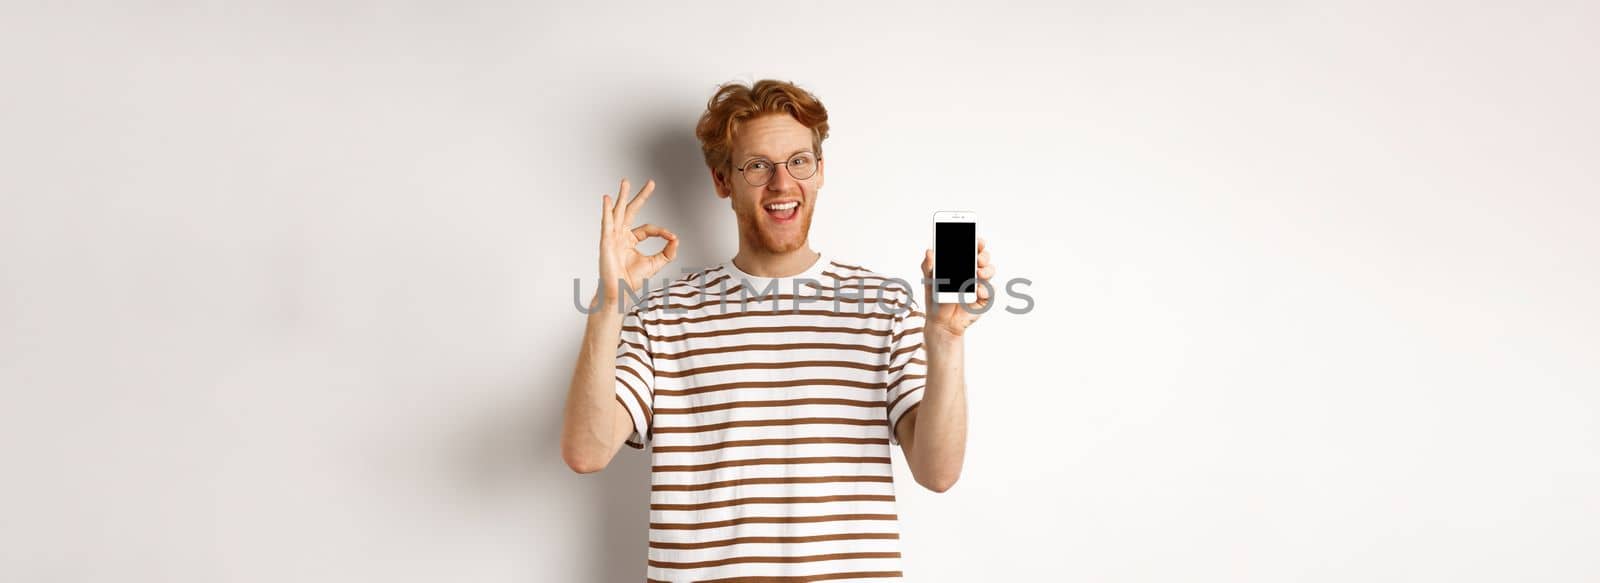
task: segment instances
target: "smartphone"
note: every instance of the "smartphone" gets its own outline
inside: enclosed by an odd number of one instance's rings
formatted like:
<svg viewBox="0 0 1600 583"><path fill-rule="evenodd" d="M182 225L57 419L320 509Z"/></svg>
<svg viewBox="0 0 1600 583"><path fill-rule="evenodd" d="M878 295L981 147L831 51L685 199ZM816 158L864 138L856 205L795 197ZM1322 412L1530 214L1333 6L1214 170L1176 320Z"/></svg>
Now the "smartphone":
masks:
<svg viewBox="0 0 1600 583"><path fill-rule="evenodd" d="M934 214L934 290L937 303L961 303L970 305L976 302L976 246L976 213L968 211L939 211Z"/></svg>

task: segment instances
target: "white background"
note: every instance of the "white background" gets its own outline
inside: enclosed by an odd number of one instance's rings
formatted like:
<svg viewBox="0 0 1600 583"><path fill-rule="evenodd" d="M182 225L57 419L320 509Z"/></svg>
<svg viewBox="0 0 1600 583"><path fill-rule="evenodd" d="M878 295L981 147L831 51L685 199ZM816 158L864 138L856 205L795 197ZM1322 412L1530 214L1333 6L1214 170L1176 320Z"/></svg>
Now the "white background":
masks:
<svg viewBox="0 0 1600 583"><path fill-rule="evenodd" d="M626 448L602 474L572 475L558 457L560 408L584 320L573 308L571 278L594 278L599 200L623 176L660 183L644 218L680 232L685 244L672 272L730 258L736 245L732 214L712 193L691 128L718 82L772 77L800 82L831 108L826 177L811 236L817 249L892 275L914 278L935 209L976 210L1002 277L1031 278L1032 314L990 313L969 339L971 438L964 477L945 495L920 490L899 467L906 570L911 581L1592 581L1600 579L1600 233L1599 5L1592 2L1232 2L971 4L885 3L592 3L335 1L194 6L183 3L7 3L0 15L0 573L3 581L636 582L645 570L647 456Z"/></svg>

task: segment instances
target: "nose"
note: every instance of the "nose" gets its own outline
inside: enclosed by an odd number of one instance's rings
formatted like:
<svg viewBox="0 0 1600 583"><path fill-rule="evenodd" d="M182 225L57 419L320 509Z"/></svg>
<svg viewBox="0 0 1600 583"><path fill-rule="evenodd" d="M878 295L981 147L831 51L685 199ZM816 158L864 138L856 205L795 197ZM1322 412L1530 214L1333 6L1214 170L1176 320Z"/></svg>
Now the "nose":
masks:
<svg viewBox="0 0 1600 583"><path fill-rule="evenodd" d="M796 187L797 183L789 173L787 165L782 165L774 167L772 176L765 186L768 191L775 192L784 192L793 190Z"/></svg>

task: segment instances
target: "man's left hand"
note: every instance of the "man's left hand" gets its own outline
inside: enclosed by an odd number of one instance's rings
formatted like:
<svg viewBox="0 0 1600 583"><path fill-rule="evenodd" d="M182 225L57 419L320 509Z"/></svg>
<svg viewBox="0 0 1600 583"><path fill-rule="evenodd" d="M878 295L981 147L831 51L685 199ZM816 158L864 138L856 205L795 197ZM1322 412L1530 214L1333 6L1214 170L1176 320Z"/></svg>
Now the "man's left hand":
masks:
<svg viewBox="0 0 1600 583"><path fill-rule="evenodd" d="M931 249L925 250L925 256L921 265L925 283L925 296L928 307L924 335L930 339L960 339L971 325L977 321L992 300L988 284L995 273L985 241L980 236L977 240L976 275L980 282L974 283L977 300L964 308L960 303L938 304L931 283L934 265L934 255Z"/></svg>

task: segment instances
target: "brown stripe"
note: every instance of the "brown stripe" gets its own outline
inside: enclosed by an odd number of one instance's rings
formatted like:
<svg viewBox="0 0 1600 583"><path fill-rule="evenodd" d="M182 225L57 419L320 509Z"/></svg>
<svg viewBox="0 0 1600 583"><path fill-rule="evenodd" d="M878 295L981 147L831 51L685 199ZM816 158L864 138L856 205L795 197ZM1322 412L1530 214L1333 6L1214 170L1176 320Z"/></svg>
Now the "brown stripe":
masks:
<svg viewBox="0 0 1600 583"><path fill-rule="evenodd" d="M743 427L763 427L820 424L831 424L865 426L880 425L886 425L886 419L867 419L824 417L804 417L806 418L750 420L733 421L696 426L678 427L653 427L653 432L657 434L678 433L695 433Z"/></svg>
<svg viewBox="0 0 1600 583"><path fill-rule="evenodd" d="M644 337L647 339L653 340L654 338L641 326L626 325L619 329L623 333L634 333Z"/></svg>
<svg viewBox="0 0 1600 583"><path fill-rule="evenodd" d="M670 285L666 288L653 292L645 298L648 300L655 300L669 295L679 297L686 297L671 293L672 288L677 287L681 287L680 284L686 284L694 291L686 292L690 295L707 291L711 291L709 287L732 278L730 274L724 274L716 278L711 278L702 283L696 284L689 280L684 280Z"/></svg>
<svg viewBox="0 0 1600 583"><path fill-rule="evenodd" d="M896 406L910 395L914 394L924 389L925 385L924 386L920 386L912 390L899 394L888 406L888 411L893 411Z"/></svg>
<svg viewBox="0 0 1600 583"><path fill-rule="evenodd" d="M651 491L697 491L715 489L724 487L769 484L831 483L850 482L869 482L892 483L893 479L892 475L838 475L834 476L744 478L697 484L652 484Z"/></svg>
<svg viewBox="0 0 1600 583"><path fill-rule="evenodd" d="M786 465L820 463L854 463L887 464L891 463L889 457L856 456L820 456L816 457L762 458L735 460L727 460L703 464L685 465L656 465L652 467L652 472L688 472L710 470L723 468L756 465Z"/></svg>
<svg viewBox="0 0 1600 583"><path fill-rule="evenodd" d="M836 279L835 284L824 286L819 283L807 282L805 286L815 289L824 290L862 292L867 291L875 291L879 292L888 291L902 293L908 291L898 285L869 284L866 280L859 280L851 282ZM883 293L879 293L877 297L883 297Z"/></svg>
<svg viewBox="0 0 1600 583"><path fill-rule="evenodd" d="M639 393L631 386L619 378L618 381L626 388L628 393L632 396L638 406L640 411L645 417L646 427L650 427L653 420L653 413L650 407L644 401ZM620 394L618 398L620 402Z"/></svg>
<svg viewBox="0 0 1600 583"><path fill-rule="evenodd" d="M631 357L640 364L643 365L646 370L650 370L654 374L655 372L651 363L645 361L643 356L641 356L637 353L633 352L625 352L618 358L625 357Z"/></svg>
<svg viewBox="0 0 1600 583"><path fill-rule="evenodd" d="M923 347L923 342L918 342L918 343L895 350L890 356L891 362L899 357L903 353L914 351ZM653 358L659 358L658 356Z"/></svg>
<svg viewBox="0 0 1600 583"><path fill-rule="evenodd" d="M887 365L868 364L851 361L827 360L808 360L804 361L776 362L749 362L706 366L678 371L656 371L656 376L663 378L677 378L734 370L765 370L816 367L834 367L873 371L882 371L889 370Z"/></svg>
<svg viewBox="0 0 1600 583"><path fill-rule="evenodd" d="M777 294L765 296L752 296L748 294L740 294L740 300L727 300L726 297L710 300L696 304L674 306L669 303L665 308L674 311L699 309L706 306L722 304L736 304L743 301L756 302L790 300L801 299L809 301L837 301L843 303L880 303L896 307L902 306L903 302L894 299L864 297L858 298L847 296L833 296L829 297L819 296L787 294Z"/></svg>
<svg viewBox="0 0 1600 583"><path fill-rule="evenodd" d="M755 310L742 310L734 312L726 312L695 317L687 317L669 320L665 319L653 320L644 320L645 324L664 324L669 325L695 323L751 316L783 316L787 315L808 316L827 316L848 317L860 319L893 319L896 315L891 313L857 312L852 312L818 309L809 310L799 309L769 309L759 308Z"/></svg>
<svg viewBox="0 0 1600 583"><path fill-rule="evenodd" d="M796 325L786 326L750 327L696 332L692 332L671 336L647 336L654 342L673 342L696 338L714 337L743 334L805 332L856 334L865 334L877 336L889 336L892 331L867 328L856 328L837 326L807 326ZM921 330L921 327L903 332L893 338L897 340L900 335ZM628 331L629 327L624 327L623 331ZM644 333L641 328L637 332Z"/></svg>
<svg viewBox="0 0 1600 583"><path fill-rule="evenodd" d="M723 289L720 288L715 290L707 288L703 288L681 293L668 294L664 308L675 310L679 308L672 307L672 298L707 298L711 299L711 303L716 303L721 298L740 292L744 289L742 284ZM658 306L659 309L664 306Z"/></svg>
<svg viewBox="0 0 1600 583"><path fill-rule="evenodd" d="M729 281L733 279L732 274L725 273L715 277L707 276L707 281L706 281L695 286L702 290L708 289L710 286L718 284L725 281Z"/></svg>
<svg viewBox="0 0 1600 583"><path fill-rule="evenodd" d="M634 440L631 435L625 440L625 444L635 449L643 449L643 443ZM626 403L622 399L621 395L614 395L617 402L623 407L626 412L627 409ZM631 423L633 418L632 418L631 411L628 415ZM637 429L635 426L634 430L636 433Z"/></svg>
<svg viewBox="0 0 1600 583"><path fill-rule="evenodd" d="M828 271L824 271L820 274L842 281L855 279L864 280L880 280L889 283L899 283L891 278L879 275L865 274L855 274L847 276L834 272Z"/></svg>
<svg viewBox="0 0 1600 583"><path fill-rule="evenodd" d="M892 391L896 388L903 382L908 380L925 379L926 375L914 375L909 374L901 376L887 386L886 389Z"/></svg>
<svg viewBox="0 0 1600 583"><path fill-rule="evenodd" d="M834 278L837 282L837 289L845 289L856 288L868 281L877 280L884 282L876 287L868 287L864 289L893 291L911 296L912 292L908 285L912 282L906 281L898 281L888 277L873 275L856 275L844 276L836 273L824 271L822 275ZM847 283L853 280L860 283Z"/></svg>
<svg viewBox="0 0 1600 583"><path fill-rule="evenodd" d="M901 571L866 571L862 572L846 572L799 576L747 576L702 580L697 583L803 583L844 579L889 578L900 578L904 576Z"/></svg>
<svg viewBox="0 0 1600 583"><path fill-rule="evenodd" d="M897 514L838 514L836 515L810 516L770 516L741 517L719 521L696 523L650 523L649 528L659 530L696 530L725 527L743 524L785 524L826 522L860 520L897 520Z"/></svg>
<svg viewBox="0 0 1600 583"><path fill-rule="evenodd" d="M779 563L783 564L858 559L879 559L900 558L900 552L857 552L855 553L839 553L820 555L796 556L747 556L695 562L673 562L648 560L651 567L674 569L693 569L743 563Z"/></svg>
<svg viewBox="0 0 1600 583"><path fill-rule="evenodd" d="M835 534L804 536L752 536L702 542L682 543L650 541L648 547L675 550L693 550L740 544L793 544L842 540L896 540L900 538L898 533L841 533Z"/></svg>
<svg viewBox="0 0 1600 583"><path fill-rule="evenodd" d="M872 401L835 398L802 398L800 399L751 401L737 401L692 407L660 408L658 412L675 414L694 413L737 408L779 407L805 405L837 405L869 408L883 406L882 401Z"/></svg>
<svg viewBox="0 0 1600 583"><path fill-rule="evenodd" d="M900 372L907 366L911 364L917 364L926 365L926 361L922 360L923 359L912 358L905 363L895 367L890 367L885 370L890 373Z"/></svg>
<svg viewBox="0 0 1600 583"><path fill-rule="evenodd" d="M663 511L681 511L702 510L749 504L790 504L861 501L895 502L895 496L889 495L852 494L852 495L817 496L809 497L751 497L717 501L695 504L652 504L649 509Z"/></svg>
<svg viewBox="0 0 1600 583"><path fill-rule="evenodd" d="M708 276L712 273L721 271L725 268L721 265L717 265L702 270L686 277L684 281L691 282L702 276Z"/></svg>
<svg viewBox="0 0 1600 583"><path fill-rule="evenodd" d="M923 328L921 327L917 327L904 330L901 332L893 335L891 338L892 341L897 342L903 337L909 334L922 332Z"/></svg>
<svg viewBox="0 0 1600 583"><path fill-rule="evenodd" d="M734 447L772 445L829 444L849 444L888 445L888 440L883 438L831 437L807 437L805 438L777 438L727 441L699 445L677 446L657 446L652 450L657 453L700 452Z"/></svg>
<svg viewBox="0 0 1600 583"><path fill-rule="evenodd" d="M639 381L642 387L648 387L652 384L643 379L642 375L631 366L627 364L614 364L617 371L626 371Z"/></svg>
<svg viewBox="0 0 1600 583"><path fill-rule="evenodd" d="M888 346L879 347L854 344L832 343L785 343L781 344L752 344L698 349L668 354L653 354L652 358L656 360L672 360L701 355L746 351L770 350L777 351L808 349L820 349L853 350L865 352L884 353L890 351Z"/></svg>
<svg viewBox="0 0 1600 583"><path fill-rule="evenodd" d="M653 424L653 412L650 406L647 405L640 390L635 388L621 377L619 375L617 381L622 384L634 398L646 420L646 427L651 427ZM639 379L641 383L645 383L642 378L625 365L617 365L618 369L625 370L632 374ZM649 387L647 383L640 386Z"/></svg>
<svg viewBox="0 0 1600 583"><path fill-rule="evenodd" d="M738 291L743 288L740 284L724 290L720 289L715 290L695 286L691 286L691 291L664 294L657 292L651 295L646 301L646 303L658 300L664 297L671 298L712 297L712 293L723 294L730 294Z"/></svg>
<svg viewBox="0 0 1600 583"><path fill-rule="evenodd" d="M841 268L859 271L871 271L861 266L856 266L845 264L840 263L836 261L830 260L829 262L830 264Z"/></svg>
<svg viewBox="0 0 1600 583"><path fill-rule="evenodd" d="M746 388L781 388L815 386L838 386L867 389L881 390L886 388L885 383L873 382L853 381L840 379L796 379L794 380L733 382L681 389L655 389L654 394L658 396L687 396L723 390Z"/></svg>

